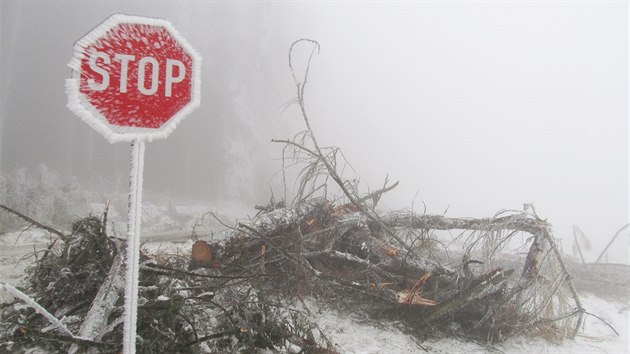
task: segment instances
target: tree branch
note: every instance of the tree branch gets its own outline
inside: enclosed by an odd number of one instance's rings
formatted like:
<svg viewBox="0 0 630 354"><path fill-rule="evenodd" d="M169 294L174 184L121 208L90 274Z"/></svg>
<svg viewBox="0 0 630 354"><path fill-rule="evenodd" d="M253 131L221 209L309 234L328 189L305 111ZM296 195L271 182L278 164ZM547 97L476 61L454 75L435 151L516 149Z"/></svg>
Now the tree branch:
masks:
<svg viewBox="0 0 630 354"><path fill-rule="evenodd" d="M64 234L57 230L49 226L44 225L25 215L7 206L0 204L0 209L2 209L17 216L31 224L37 227L57 235L62 239L64 240L67 238Z"/></svg>

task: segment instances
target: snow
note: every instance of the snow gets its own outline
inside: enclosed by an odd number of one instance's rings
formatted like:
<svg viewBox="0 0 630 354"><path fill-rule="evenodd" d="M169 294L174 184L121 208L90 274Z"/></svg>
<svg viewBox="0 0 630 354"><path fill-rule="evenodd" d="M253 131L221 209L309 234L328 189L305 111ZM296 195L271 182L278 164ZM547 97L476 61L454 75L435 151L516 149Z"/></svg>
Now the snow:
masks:
<svg viewBox="0 0 630 354"><path fill-rule="evenodd" d="M455 353L488 352L491 348L454 338L444 338L437 340L429 340L417 343L413 337L396 329L396 324L386 324L378 328L372 325L361 323L360 319L344 316L333 310L325 311L312 317L328 337L338 348L341 353L360 353L364 354L373 353L403 353L422 352L420 345L431 353ZM582 299L587 310L606 320L619 332L620 336L616 335L610 328L599 320L591 316L587 317L584 329L575 340L566 340L559 344L555 344L542 339L523 336L518 336L511 338L505 342L494 346L498 352L515 353L628 353L630 348L628 325L629 316L627 311L619 311L629 306L627 304L610 302L591 295L584 295ZM318 305L310 306L311 310Z"/></svg>
<svg viewBox="0 0 630 354"><path fill-rule="evenodd" d="M24 277L24 270L35 259L25 256L36 249L39 250L44 249L50 238L49 233L39 229L32 228L24 232L17 231L4 234L0 234L0 269L0 279L15 286L20 286ZM13 297L4 292L0 292L0 302L5 302L13 300Z"/></svg>
<svg viewBox="0 0 630 354"><path fill-rule="evenodd" d="M2 235L0 239L0 246L5 250L13 246L32 246L38 244L47 243L51 238L48 232L40 229L31 228L30 230L10 232Z"/></svg>

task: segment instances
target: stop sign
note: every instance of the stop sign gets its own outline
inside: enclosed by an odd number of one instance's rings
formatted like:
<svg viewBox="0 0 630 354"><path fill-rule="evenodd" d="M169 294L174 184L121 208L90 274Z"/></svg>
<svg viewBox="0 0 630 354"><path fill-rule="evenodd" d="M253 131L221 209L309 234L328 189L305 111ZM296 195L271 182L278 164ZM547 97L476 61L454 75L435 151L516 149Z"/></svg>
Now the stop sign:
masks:
<svg viewBox="0 0 630 354"><path fill-rule="evenodd" d="M75 43L73 60L68 64L73 70L73 77L67 80L68 107L111 142L143 140L149 140L167 137L177 124L200 103L200 75L201 57L173 27L167 20L114 14Z"/></svg>

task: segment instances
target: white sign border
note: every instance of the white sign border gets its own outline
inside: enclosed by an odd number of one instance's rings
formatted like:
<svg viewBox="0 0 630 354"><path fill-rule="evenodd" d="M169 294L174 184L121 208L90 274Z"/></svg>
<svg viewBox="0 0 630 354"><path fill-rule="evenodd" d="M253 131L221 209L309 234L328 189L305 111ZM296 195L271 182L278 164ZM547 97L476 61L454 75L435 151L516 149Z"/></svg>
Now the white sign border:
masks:
<svg viewBox="0 0 630 354"><path fill-rule="evenodd" d="M201 93L201 67L202 57L175 29L169 21L163 19L143 17L121 14L113 14L98 25L75 43L73 57L68 65L73 71L72 78L65 80L66 92L68 98L67 107L89 125L107 139L110 143L123 142L130 142L139 140L148 141L167 138L185 116L186 116L200 105ZM183 47L192 59L192 100L181 109L159 128L155 129L128 127L120 127L117 132L106 119L89 101L80 91L80 84L81 62L85 55L85 49L107 34L108 31L120 24L137 24L163 27L172 35L179 45Z"/></svg>

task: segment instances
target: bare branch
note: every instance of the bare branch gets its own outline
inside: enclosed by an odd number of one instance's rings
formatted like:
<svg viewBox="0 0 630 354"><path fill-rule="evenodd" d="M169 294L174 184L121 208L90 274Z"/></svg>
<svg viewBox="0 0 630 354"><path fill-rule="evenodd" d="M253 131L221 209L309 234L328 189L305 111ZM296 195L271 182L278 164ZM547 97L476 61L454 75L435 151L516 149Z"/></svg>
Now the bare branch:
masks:
<svg viewBox="0 0 630 354"><path fill-rule="evenodd" d="M58 236L62 239L64 240L67 238L64 234L57 230L49 226L44 225L25 215L7 206L0 204L0 209L2 209L17 216L35 226L42 229L52 233Z"/></svg>
<svg viewBox="0 0 630 354"><path fill-rule="evenodd" d="M610 247L618 236L622 231L630 226L630 223L628 223L618 230L609 242L604 248L596 260L595 263L600 263L606 252Z"/></svg>

